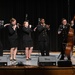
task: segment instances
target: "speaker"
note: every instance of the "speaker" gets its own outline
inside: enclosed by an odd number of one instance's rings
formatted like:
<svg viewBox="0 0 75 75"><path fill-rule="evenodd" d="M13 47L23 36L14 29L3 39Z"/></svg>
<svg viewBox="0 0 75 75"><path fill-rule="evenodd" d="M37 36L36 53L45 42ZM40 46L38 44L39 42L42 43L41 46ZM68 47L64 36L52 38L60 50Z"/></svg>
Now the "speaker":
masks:
<svg viewBox="0 0 75 75"><path fill-rule="evenodd" d="M58 63L58 67L71 67L72 66L72 62L69 60L59 60Z"/></svg>
<svg viewBox="0 0 75 75"><path fill-rule="evenodd" d="M38 57L38 65L41 66L55 66L57 61L56 58L56 56L42 56Z"/></svg>
<svg viewBox="0 0 75 75"><path fill-rule="evenodd" d="M23 62L19 62L15 65L18 66L24 66Z"/></svg>
<svg viewBox="0 0 75 75"><path fill-rule="evenodd" d="M0 56L0 66L7 66L7 57Z"/></svg>

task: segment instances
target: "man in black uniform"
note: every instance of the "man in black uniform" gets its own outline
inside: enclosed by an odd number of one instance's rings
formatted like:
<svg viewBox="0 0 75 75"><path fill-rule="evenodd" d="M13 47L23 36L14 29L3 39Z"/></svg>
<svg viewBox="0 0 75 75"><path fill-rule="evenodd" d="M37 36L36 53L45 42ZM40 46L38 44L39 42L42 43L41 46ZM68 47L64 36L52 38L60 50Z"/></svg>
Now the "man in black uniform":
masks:
<svg viewBox="0 0 75 75"><path fill-rule="evenodd" d="M42 18L40 21L39 25L37 26L37 30L39 33L38 40L39 46L40 52L41 50L41 55L43 56L47 55L45 56L49 56L49 38L47 32L47 31L51 29L49 28L50 26L45 24L45 20Z"/></svg>
<svg viewBox="0 0 75 75"><path fill-rule="evenodd" d="M58 31L60 44L61 48L60 46L61 51L60 49L61 53L61 57L60 60L63 60L64 59L65 51L67 40L69 28L70 27L69 24L68 24L66 19L62 19L62 23L59 27ZM70 59L70 57L67 58Z"/></svg>

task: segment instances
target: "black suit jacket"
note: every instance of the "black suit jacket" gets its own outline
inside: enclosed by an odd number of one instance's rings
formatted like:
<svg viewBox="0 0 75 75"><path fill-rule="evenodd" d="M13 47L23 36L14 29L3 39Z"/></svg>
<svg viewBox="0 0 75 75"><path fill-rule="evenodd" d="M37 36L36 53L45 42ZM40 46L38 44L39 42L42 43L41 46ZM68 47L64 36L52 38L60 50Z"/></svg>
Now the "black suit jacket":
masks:
<svg viewBox="0 0 75 75"><path fill-rule="evenodd" d="M59 31L61 32L59 35L60 36L60 39L62 42L65 42L65 43L67 42L68 32L69 32L69 28L71 27L68 24L66 25L65 26L64 25L61 25L59 26L58 33ZM64 26L64 27L63 26Z"/></svg>
<svg viewBox="0 0 75 75"><path fill-rule="evenodd" d="M8 31L9 35L8 33L8 37L10 40L17 39L18 38L17 31L17 27L15 30L11 27L14 26L12 24L8 26Z"/></svg>
<svg viewBox="0 0 75 75"><path fill-rule="evenodd" d="M31 34L32 31L31 28L29 28L23 27L22 31L23 29L23 41L32 41Z"/></svg>
<svg viewBox="0 0 75 75"><path fill-rule="evenodd" d="M37 28L38 33L39 31L38 35L39 33L38 37L38 41L43 42L44 41L48 41L49 39L47 32L48 31L47 28L42 26L43 25L38 25Z"/></svg>

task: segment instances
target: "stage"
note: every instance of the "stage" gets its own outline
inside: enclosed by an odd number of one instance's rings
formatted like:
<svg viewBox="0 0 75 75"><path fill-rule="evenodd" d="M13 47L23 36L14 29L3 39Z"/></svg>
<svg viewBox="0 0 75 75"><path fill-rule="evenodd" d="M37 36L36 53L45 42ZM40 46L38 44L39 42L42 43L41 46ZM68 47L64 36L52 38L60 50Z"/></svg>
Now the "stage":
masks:
<svg viewBox="0 0 75 75"><path fill-rule="evenodd" d="M27 61L26 62L25 55L22 53L18 53L17 56L17 61L11 61L9 60L10 56L10 55L6 53L5 52L3 56L1 56L3 59L3 61L7 61L7 66L0 66L0 74L3 75L12 75L10 74L15 75L75 75L75 66L69 67L58 67L58 63L56 66L38 66L38 57L41 56L40 53L32 53L31 58L31 60ZM51 57L54 56L57 58L57 62L59 60L58 57L60 54L60 52L50 52L50 55ZM23 66L17 65L19 66L16 66L18 62L23 62L24 65ZM1 59L0 61L1 63Z"/></svg>
<svg viewBox="0 0 75 75"><path fill-rule="evenodd" d="M0 57L4 58L1 60L5 59L3 60L6 61L8 66L15 65L19 62L21 62L25 65L34 66L38 66L38 57L42 56L41 55L40 52L33 52L31 56L31 60L27 61L26 62L25 54L21 52L18 52L16 58L18 60L14 61L10 61L10 53L6 52L5 53L4 51L3 56ZM58 57L60 54L60 52L50 52L49 54L50 56L48 57L54 57L55 56L56 57L56 61L60 60L59 59Z"/></svg>

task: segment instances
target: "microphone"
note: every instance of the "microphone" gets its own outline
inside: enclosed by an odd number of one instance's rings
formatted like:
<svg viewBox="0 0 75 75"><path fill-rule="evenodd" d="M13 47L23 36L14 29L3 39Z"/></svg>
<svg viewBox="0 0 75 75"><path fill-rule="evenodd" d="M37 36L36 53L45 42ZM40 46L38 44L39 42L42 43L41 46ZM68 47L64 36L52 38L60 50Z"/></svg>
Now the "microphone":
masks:
<svg viewBox="0 0 75 75"><path fill-rule="evenodd" d="M40 22L40 18L38 18L38 22Z"/></svg>
<svg viewBox="0 0 75 75"><path fill-rule="evenodd" d="M40 22L40 18L38 18L38 25Z"/></svg>
<svg viewBox="0 0 75 75"><path fill-rule="evenodd" d="M26 19L28 16L28 14L26 14Z"/></svg>
<svg viewBox="0 0 75 75"><path fill-rule="evenodd" d="M26 14L25 19L27 21L28 14Z"/></svg>

